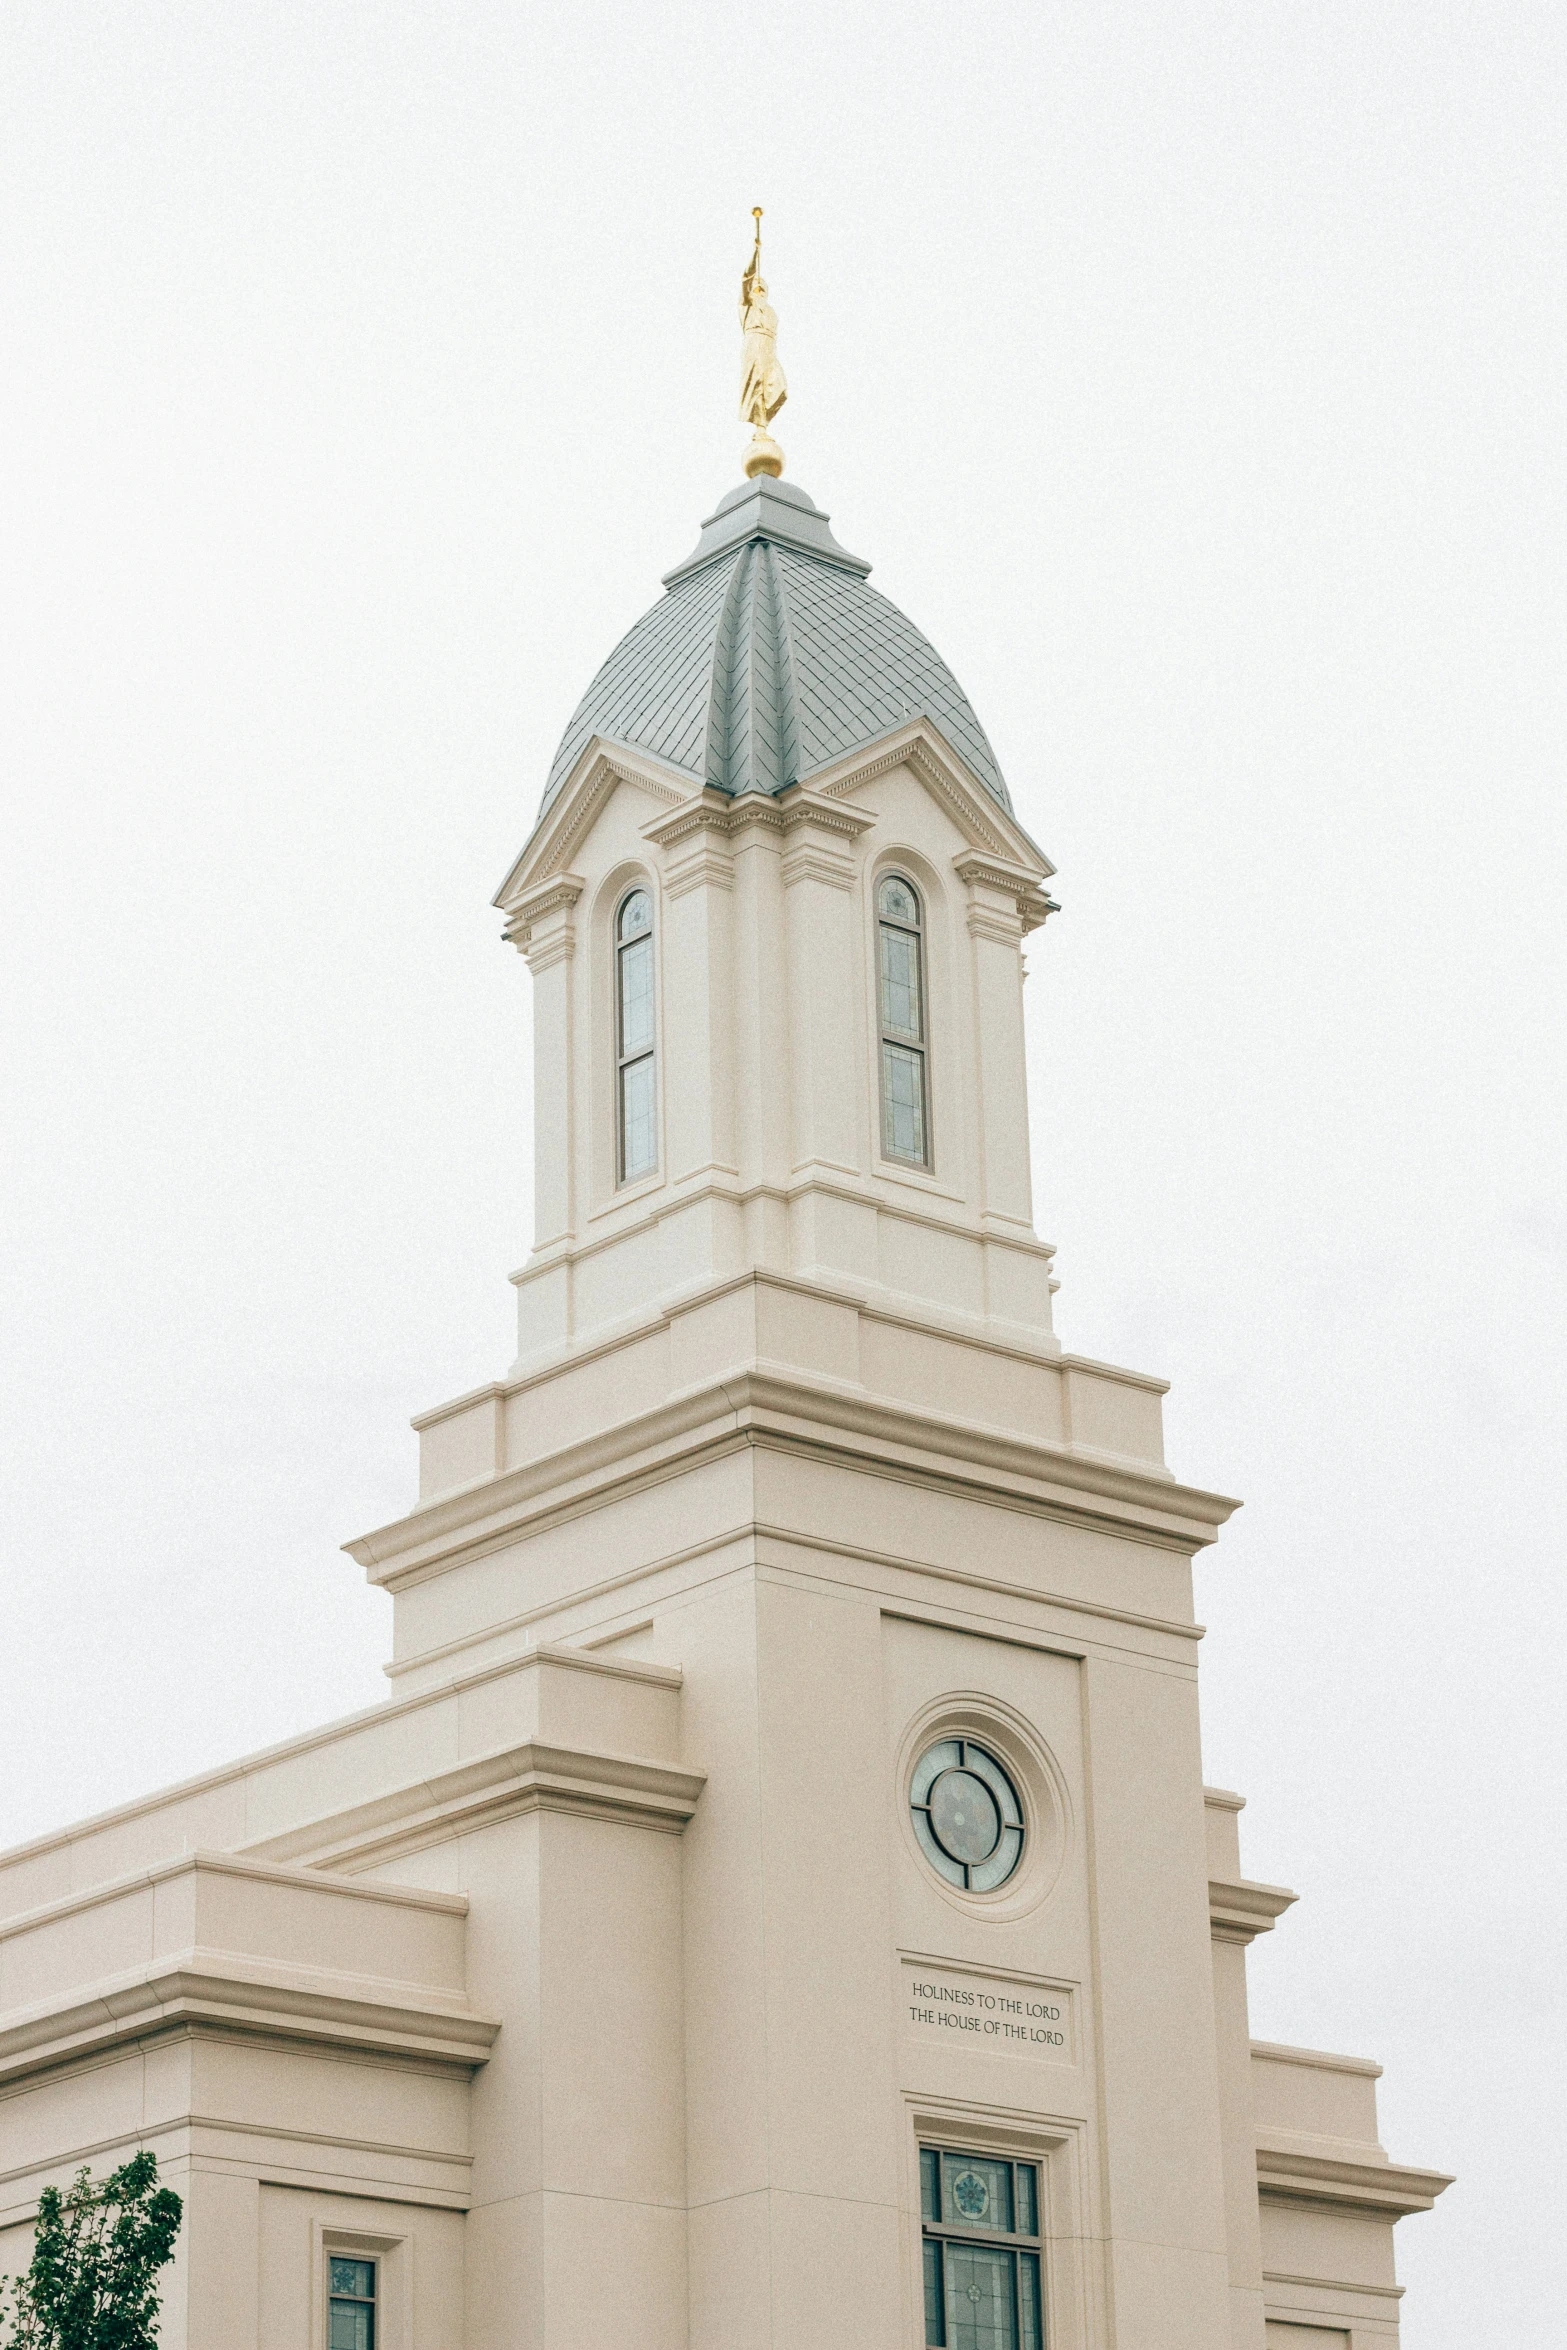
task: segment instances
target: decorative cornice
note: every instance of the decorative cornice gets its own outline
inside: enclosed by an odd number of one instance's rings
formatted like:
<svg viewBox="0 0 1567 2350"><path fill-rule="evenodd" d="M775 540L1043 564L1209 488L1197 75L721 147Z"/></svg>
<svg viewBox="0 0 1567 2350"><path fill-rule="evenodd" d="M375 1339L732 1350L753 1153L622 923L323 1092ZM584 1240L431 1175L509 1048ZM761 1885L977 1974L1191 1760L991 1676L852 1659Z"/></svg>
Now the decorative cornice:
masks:
<svg viewBox="0 0 1567 2350"><path fill-rule="evenodd" d="M878 1216L944 1238L952 1234L1039 1259L1048 1266L1057 1251L1020 1220L985 1214L978 1229L963 1215L923 1204L927 1200L964 1206L962 1195L928 1180L900 1179L896 1198L856 1177L834 1180L819 1161L789 1183L739 1182L730 1168L700 1170L696 1176L668 1184L654 1214L658 1219L683 1215L699 1200L718 1198L741 1209L761 1200L788 1208L807 1191L875 1210ZM1000 1335L992 1317L923 1300L911 1311L902 1293L866 1283L834 1279L819 1271L807 1279L755 1263L679 1296L679 1307L688 1309L698 1296L705 1302L756 1281L850 1304L874 1317L1035 1360L1047 1356L1057 1367L1091 1370L1163 1395L1170 1382L1062 1352L1052 1333L1042 1333L1042 1343L1021 1345ZM536 1377L619 1347L630 1338L667 1324L669 1306L654 1300L607 1335L566 1340L544 1356L532 1356L515 1376L468 1391L414 1417L410 1424L418 1431L490 1394L518 1393ZM508 1278L519 1287L566 1261L577 1264L622 1245L623 1226L581 1241L551 1240Z"/></svg>
<svg viewBox="0 0 1567 2350"><path fill-rule="evenodd" d="M997 855L970 848L955 853L951 863L965 881L990 887L1020 898L1037 891L1039 882L1038 871Z"/></svg>
<svg viewBox="0 0 1567 2350"><path fill-rule="evenodd" d="M509 905L503 936L526 955L532 969L541 970L571 954L574 946L574 909L586 886L580 876L562 874ZM550 936L536 941L533 934L552 918L556 917Z"/></svg>
<svg viewBox="0 0 1567 2350"><path fill-rule="evenodd" d="M751 791L734 798L710 786L668 815L660 815L642 827L643 837L666 852L699 834L715 834L727 841L755 826L786 837L808 826L845 840L855 840L877 821L873 812L849 808L796 784L776 796Z"/></svg>
<svg viewBox="0 0 1567 2350"><path fill-rule="evenodd" d="M1311 2071L1339 2072L1375 2079L1382 2078L1383 2068L1377 2061L1287 2044L1269 2043L1254 2039L1249 2044L1251 2057L1259 2060L1298 2066Z"/></svg>
<svg viewBox="0 0 1567 2350"><path fill-rule="evenodd" d="M1258 2193L1263 2201L1395 2218L1428 2211L1453 2180L1453 2175L1394 2163L1343 2150L1350 2142L1260 2133L1257 2146Z"/></svg>
<svg viewBox="0 0 1567 2350"><path fill-rule="evenodd" d="M633 1585L670 1577L683 1568L735 1549L747 1557L755 1544L758 1567L764 1566L762 1547L774 1544L794 1553L844 1559L897 1576L955 1586L959 1589L1062 1611L1071 1616L1122 1625L1195 1644L1205 1636L1205 1626L1193 1621L1153 1615L983 1571L959 1568L906 1552L883 1552L858 1540L851 1542L750 1516L722 1528L698 1542L653 1555L596 1582L572 1589L571 1604L579 1608L625 1596ZM424 1672L492 1643L518 1637L559 1614L563 1603L557 1594L522 1612L383 1665L382 1671L394 1684L407 1673ZM911 1601L887 1610L921 1623L938 1620ZM1040 1638L1055 1653L1063 1652L1061 1634ZM630 1629L616 1614L605 1620L616 1624L612 1639ZM1023 1638L1015 1627L1009 1638Z"/></svg>
<svg viewBox="0 0 1567 2350"><path fill-rule="evenodd" d="M249 1854L275 1860L307 1861L313 1869L353 1875L479 1828L532 1811L566 1812L674 1834L681 1833L693 1815L706 1775L630 1756L528 1741L480 1756L444 1772L431 1773L366 1802L321 1817L246 1847ZM603 1670L605 1660L583 1656L582 1668ZM565 1652L553 1647L547 1652L551 1662L566 1663Z"/></svg>
<svg viewBox="0 0 1567 2350"><path fill-rule="evenodd" d="M310 1872L246 1855L203 1848L187 1848L142 1869L94 1881L73 1892L0 1919L0 1944L182 1875L231 1876L314 1893L329 1890ZM386 1703L281 1744L235 1764L79 1823L61 1835L44 1837L0 1857L6 1860L70 1843L84 1833L162 1808L170 1798L217 1784L273 1757L307 1751L367 1722L389 1717ZM416 1887L373 1884L351 1888L354 1899L466 1917L470 1906L465 1896Z"/></svg>
<svg viewBox="0 0 1567 2350"><path fill-rule="evenodd" d="M984 888L1004 895L1012 902L1023 935L1039 927L1051 913L1060 912L1059 904L1041 888L1039 870L970 848L957 854L952 861L955 869L972 890ZM969 918L970 931L988 910L993 918L999 911L971 903Z"/></svg>
<svg viewBox="0 0 1567 2350"><path fill-rule="evenodd" d="M668 851L695 835L708 830L728 835L734 828L733 818L735 802L726 794L709 785L669 813L660 814L641 827L643 838Z"/></svg>
<svg viewBox="0 0 1567 2350"><path fill-rule="evenodd" d="M431 1688L378 1702L171 1785L0 1852L0 1886L6 1869L48 1853L67 1852L100 1834L244 1780L274 1764L295 1760L504 1680L550 1667L677 1691L684 1680L679 1669L644 1659L607 1658L569 1645L541 1643L524 1651L455 1675ZM207 1870L319 1888L314 1874L251 1854L183 1850L161 1861L118 1877L92 1880L83 1890L0 1918L0 1940L142 1884L152 1884L198 1865ZM404 1885L366 1881L349 1887L356 1899L468 1915L466 1897Z"/></svg>
<svg viewBox="0 0 1567 2350"><path fill-rule="evenodd" d="M1299 1898L1292 1890L1252 1880L1209 1880L1211 1938L1216 1941L1247 1946L1260 1934L1272 1930L1278 1920Z"/></svg>
<svg viewBox="0 0 1567 2350"><path fill-rule="evenodd" d="M1338 2295L1356 2295L1374 2299L1401 2300L1406 2290L1401 2286L1310 2276L1264 2269L1262 2273L1265 2284L1309 2289L1313 2291Z"/></svg>
<svg viewBox="0 0 1567 2350"><path fill-rule="evenodd" d="M678 1461L744 1442L805 1449L898 1470L937 1486L959 1483L1072 1522L1105 1526L1189 1555L1212 1539L1237 1505L1232 1499L1180 1484L1166 1471L1010 1434L951 1415L877 1399L857 1387L795 1373L739 1365L663 1404L559 1450L426 1503L406 1517L344 1545L375 1582L393 1585L491 1546L544 1509L577 1504L591 1492L607 1493L657 1467L664 1474Z"/></svg>
<svg viewBox="0 0 1567 2350"><path fill-rule="evenodd" d="M394 2059L470 2074L486 2060L500 2029L499 2022L437 1995L411 1996L407 1985L370 1985L367 1978L326 1969L302 1968L194 1947L88 1986L73 1985L61 1996L0 2018L0 2083L9 2085L34 2074L194 2030Z"/></svg>
<svg viewBox="0 0 1567 2350"><path fill-rule="evenodd" d="M869 830L876 820L874 812L850 808L836 800L813 790L801 782L779 795L778 804L784 830L788 833L808 824L830 833L852 840Z"/></svg>

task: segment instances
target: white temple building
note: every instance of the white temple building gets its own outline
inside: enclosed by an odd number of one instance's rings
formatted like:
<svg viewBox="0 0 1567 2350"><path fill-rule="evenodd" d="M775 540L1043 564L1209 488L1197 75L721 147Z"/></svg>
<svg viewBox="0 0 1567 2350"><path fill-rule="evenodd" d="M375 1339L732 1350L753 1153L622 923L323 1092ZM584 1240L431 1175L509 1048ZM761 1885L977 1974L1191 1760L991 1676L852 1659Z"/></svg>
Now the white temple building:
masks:
<svg viewBox="0 0 1567 2350"><path fill-rule="evenodd" d="M764 472L727 496L582 700L498 905L532 976L537 1240L518 1274L518 1359L491 1384L422 1416L418 1502L348 1548L394 1604L388 1700L375 1708L0 1856L0 2271L22 2267L39 2188L149 2146L188 2207L161 2336L170 2350L1391 2350L1399 2332L1392 2232L1449 2183L1378 2143L1372 2062L1250 2039L1245 1954L1295 1897L1242 1873L1237 1795L1203 1786L1191 1562L1236 1506L1165 1465L1159 1380L1064 1351L1052 1330L1051 1250L1034 1231L1024 1048L1023 940L1053 912L1050 863L1018 823L988 738L952 675L802 493Z"/></svg>

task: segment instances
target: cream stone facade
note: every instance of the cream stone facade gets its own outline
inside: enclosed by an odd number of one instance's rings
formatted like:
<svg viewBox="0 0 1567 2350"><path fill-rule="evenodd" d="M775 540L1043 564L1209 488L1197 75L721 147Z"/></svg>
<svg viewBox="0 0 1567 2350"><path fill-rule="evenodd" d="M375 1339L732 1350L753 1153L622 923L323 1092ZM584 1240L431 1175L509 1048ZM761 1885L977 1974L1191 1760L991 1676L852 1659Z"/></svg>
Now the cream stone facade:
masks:
<svg viewBox="0 0 1567 2350"><path fill-rule="evenodd" d="M1448 2184L1378 2144L1373 2063L1250 2040L1245 1951L1295 1897L1242 1874L1235 1795L1203 1786L1190 1561L1235 1507L1165 1466L1160 1381L1064 1351L1051 1328L1051 1251L1034 1233L1024 1064L1023 941L1050 913L1050 865L1016 821L982 733L948 674L798 493L765 479L731 495L578 712L538 823L498 902L533 976L537 1237L518 1284L520 1353L507 1375L422 1417L417 1506L348 1547L394 1604L389 1700L374 1709L0 1857L0 2269L20 2267L40 2186L149 2145L188 2206L163 2329L169 2350L322 2350L333 2338L411 2350L1012 2350L1390 2350L1399 2330L1392 2227Z"/></svg>

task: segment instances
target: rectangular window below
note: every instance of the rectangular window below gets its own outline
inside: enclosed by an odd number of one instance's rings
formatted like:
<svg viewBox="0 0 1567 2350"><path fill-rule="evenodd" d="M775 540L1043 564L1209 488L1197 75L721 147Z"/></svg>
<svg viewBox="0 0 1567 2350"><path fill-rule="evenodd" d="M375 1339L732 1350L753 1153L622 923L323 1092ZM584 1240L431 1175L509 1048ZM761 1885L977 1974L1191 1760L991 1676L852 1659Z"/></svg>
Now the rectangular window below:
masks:
<svg viewBox="0 0 1567 2350"><path fill-rule="evenodd" d="M376 2262L330 2255L328 2263L328 2350L376 2350Z"/></svg>
<svg viewBox="0 0 1567 2350"><path fill-rule="evenodd" d="M1044 2350L1036 2164L921 2148L925 2339L930 2350Z"/></svg>
<svg viewBox="0 0 1567 2350"><path fill-rule="evenodd" d="M922 1166L926 1162L924 1056L919 1052L885 1041L882 1045L883 1075L883 1146L885 1154Z"/></svg>
<svg viewBox="0 0 1567 2350"><path fill-rule="evenodd" d="M620 1073L621 1095L621 1181L630 1181L654 1171L656 1157L654 1060L652 1054L624 1066Z"/></svg>

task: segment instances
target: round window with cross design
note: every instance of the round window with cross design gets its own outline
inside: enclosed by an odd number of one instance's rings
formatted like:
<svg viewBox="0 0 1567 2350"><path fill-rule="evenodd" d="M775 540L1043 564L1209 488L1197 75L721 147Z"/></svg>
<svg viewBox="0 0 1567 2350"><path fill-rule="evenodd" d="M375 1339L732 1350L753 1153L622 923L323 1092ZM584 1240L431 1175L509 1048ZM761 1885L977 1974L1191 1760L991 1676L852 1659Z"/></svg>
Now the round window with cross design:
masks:
<svg viewBox="0 0 1567 2350"><path fill-rule="evenodd" d="M1014 1874L1022 1858L1025 1835L1024 1813L1016 1787L1004 1766L987 1747L971 1739L959 1737L940 1741L925 1750L915 1768L910 1789L910 1805L915 1834L930 1864L950 1883L971 1892L989 1892L1001 1886Z"/></svg>

